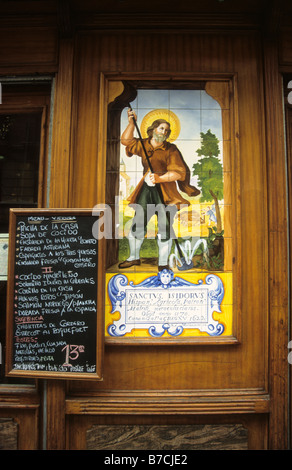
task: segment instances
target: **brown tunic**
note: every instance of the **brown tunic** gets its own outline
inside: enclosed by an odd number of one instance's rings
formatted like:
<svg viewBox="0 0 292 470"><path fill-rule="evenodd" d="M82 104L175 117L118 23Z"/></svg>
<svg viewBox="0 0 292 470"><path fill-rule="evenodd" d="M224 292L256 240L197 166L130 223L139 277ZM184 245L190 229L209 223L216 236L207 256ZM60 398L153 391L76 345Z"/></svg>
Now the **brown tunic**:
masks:
<svg viewBox="0 0 292 470"><path fill-rule="evenodd" d="M174 171L180 174L179 181L173 181L160 183L162 193L165 205L175 205L179 208L183 204L190 205L190 202L182 197L178 190L177 185L178 184L180 190L184 192L189 196L196 196L201 193L198 189L190 185L190 171L176 145L170 143L166 141L158 147L154 148L151 144L149 139L144 139L143 142L152 166L153 172L159 175L162 175L169 171ZM142 188L145 177L149 169L149 166L140 140L135 138L126 146L126 153L128 157L135 155L142 157L143 173L143 177L140 181L137 186L128 199L132 203L137 203L138 197Z"/></svg>

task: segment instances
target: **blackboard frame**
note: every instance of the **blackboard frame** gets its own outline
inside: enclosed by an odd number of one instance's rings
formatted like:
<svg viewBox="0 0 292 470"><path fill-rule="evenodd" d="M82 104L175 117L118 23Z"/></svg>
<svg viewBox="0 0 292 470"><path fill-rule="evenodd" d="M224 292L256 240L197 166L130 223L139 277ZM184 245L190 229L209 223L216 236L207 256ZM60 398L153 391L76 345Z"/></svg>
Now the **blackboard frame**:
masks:
<svg viewBox="0 0 292 470"><path fill-rule="evenodd" d="M94 372L73 372L69 370L64 371L28 370L20 370L13 368L14 350L14 307L16 258L16 228L19 217L39 217L43 216L48 217L54 217L65 216L69 217L76 216L80 217L85 216L93 216L92 209L27 209L23 208L21 209L10 209L9 226L8 276L7 281L6 340L7 341L6 362L6 376L18 377L65 379L103 380L104 333L104 276L99 274L103 272L104 267L102 263L104 246L103 239L97 241L97 252L96 293L96 333L95 337L96 341L96 368ZM90 229L90 235L93 239L92 228L93 224L102 213L98 216L94 215Z"/></svg>

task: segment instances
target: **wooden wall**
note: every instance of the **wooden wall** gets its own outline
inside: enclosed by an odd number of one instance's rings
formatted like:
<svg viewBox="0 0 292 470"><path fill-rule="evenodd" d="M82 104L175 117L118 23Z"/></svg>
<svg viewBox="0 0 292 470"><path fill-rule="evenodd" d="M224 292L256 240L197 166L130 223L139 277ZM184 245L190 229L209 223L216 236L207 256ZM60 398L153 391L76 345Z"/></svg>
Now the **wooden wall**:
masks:
<svg viewBox="0 0 292 470"><path fill-rule="evenodd" d="M17 421L29 399L35 417L34 440L28 444L22 441L20 448L41 446L42 386L45 386L47 449L86 449L88 432L96 426L103 425L160 426L241 425L247 430L249 449L287 448L287 376L288 304L287 223L284 130L282 110L281 66L292 67L288 45L290 37L285 29L279 56L278 36L262 34L262 28L254 26L251 20L240 21L236 28L225 22L223 30L218 25L208 26L201 18L200 29L194 27L184 19L176 31L172 19L165 28L139 27L139 17L133 27L128 17L117 29L110 27L108 15L103 26L100 17L81 16L91 24L86 28L83 23L73 35L72 28L55 28L54 14L50 12L48 26L43 18L31 32L6 23L4 35L8 32L11 39L9 49L4 50L0 62L0 75L47 73L55 76L55 89L50 176L50 207L92 207L105 199L105 161L106 117L104 77L156 79L177 77L188 78L231 76L236 86L236 109L234 116L239 132L234 138L235 165L239 168L241 219L239 228L241 235L240 255L242 260L239 282L235 287L241 294L241 340L239 344L210 346L106 346L104 357L104 382L64 381L50 381L33 390L29 398L25 392L17 405L13 405L13 396L0 387L0 417L14 417Z"/></svg>
<svg viewBox="0 0 292 470"><path fill-rule="evenodd" d="M76 421L76 415L80 415L80 422L84 423L84 413L97 415L96 422L111 417L111 423L118 423L121 415L137 415L135 422L139 423L151 414L157 415L157 408L163 408L162 421L173 414L194 416L208 414L215 409L220 414L253 413L257 412L268 413L270 405L268 382L268 279L265 274L269 265L268 242L268 209L266 144L264 106L264 80L260 38L258 33L244 32L233 34L205 34L139 33L135 31L118 38L116 34L79 34L76 48L74 96L76 105L74 141L72 145L72 206L92 206L97 202L104 202L104 162L96 158L98 150L103 144L99 136L100 104L100 74L116 73L119 77L133 75L144 77L178 74L185 76L204 74L234 74L237 78L238 110L239 136L239 150L236 165L240 166L241 182L242 278L241 285L236 287L242 291L242 343L234 346L200 347L107 347L105 355L104 382L95 384L71 383L69 387L70 398L67 402L67 412ZM261 443L256 445L265 446L265 437L261 435Z"/></svg>

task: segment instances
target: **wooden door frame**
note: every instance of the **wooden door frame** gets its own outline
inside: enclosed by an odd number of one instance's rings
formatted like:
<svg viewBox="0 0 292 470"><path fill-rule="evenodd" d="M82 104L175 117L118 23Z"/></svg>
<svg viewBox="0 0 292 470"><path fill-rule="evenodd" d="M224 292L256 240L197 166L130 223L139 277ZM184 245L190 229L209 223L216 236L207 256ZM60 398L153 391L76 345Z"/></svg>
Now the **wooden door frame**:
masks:
<svg viewBox="0 0 292 470"><path fill-rule="evenodd" d="M288 370L287 353L289 318L289 300L288 229L287 220L288 216L287 197L286 152L284 134L285 125L283 111L283 93L282 76L279 66L279 53L277 44L277 34L270 33L263 37L263 57L265 96L265 118L268 200L268 234L269 268L268 276L269 288L269 386L270 402L268 450L282 450L288 448Z"/></svg>
<svg viewBox="0 0 292 470"><path fill-rule="evenodd" d="M288 432L289 440L288 445L291 450L292 446L292 406L291 402L292 386L291 367L292 363L291 360L292 358L291 347L292 329L291 324L292 320L291 301L292 284L291 273L291 258L292 236L292 102L287 96L292 92L292 88L287 88L287 83L292 80L292 68L288 74L289 75L284 74L284 94L286 134L287 169L288 199L288 224L289 248L290 246L289 255L289 266L290 270L289 289L290 290L289 295L290 302L289 315L288 347L288 366L289 370L288 375L288 392L290 399L290 404L288 412Z"/></svg>
<svg viewBox="0 0 292 470"><path fill-rule="evenodd" d="M10 101L6 101L5 94L1 106L1 114L6 113L15 113L19 114L36 112L41 113L40 144L39 166L38 199L38 207L45 207L47 203L47 188L49 180L50 168L49 148L50 134L51 104L53 77L46 75L41 75L37 77L26 75L22 76L10 77L4 76L0 77L3 93L6 86L12 85L16 92L11 89L7 95ZM36 450L41 447L42 425L43 418L42 413L43 404L42 399L43 388L41 381L36 381L30 386L16 383L10 384L0 384L0 416L12 418L17 424L17 446L18 450ZM41 85L46 85L51 87L50 91L44 91Z"/></svg>
<svg viewBox="0 0 292 470"><path fill-rule="evenodd" d="M270 356L265 371L265 394L263 402L257 401L257 407L241 408L246 418L252 413L264 413L269 421L268 436L264 435L265 445L270 449L287 449L287 409L288 400L287 385L288 381L287 364L288 300L287 295L288 289L287 236L286 171L285 148L283 136L284 123L281 111L283 101L281 76L279 72L279 61L277 47L277 41L272 36L262 42L264 48L260 50L261 38L258 34L256 47L260 49L257 56L259 60L258 69L263 71L259 79L261 88L263 79L264 90L259 103L260 115L259 132L262 132L260 141L263 146L261 150L262 160L265 165L265 169L261 175L266 180L261 184L265 194L264 204L265 216L268 214L265 224L266 231L264 239L266 254L267 268L265 272L264 280L267 291L266 300L263 314L267 316L267 322L264 326L265 330L265 351L269 351ZM114 416L121 415L120 398L114 402L112 392L97 392L92 396L85 392L83 397L74 396L74 390L68 390L66 402L66 413L68 421L76 415L97 415L101 413ZM134 405L136 414L144 412L143 405L141 410L141 401L137 401L137 391L125 391L126 401L123 394L119 394L123 399L123 414L132 414ZM210 417L210 408L200 401L199 408L200 413ZM150 402L152 415L158 408L159 400L157 396ZM177 415L179 402L176 397L172 397L171 405ZM238 401L231 399L234 415L238 412ZM98 192L99 202L103 201L103 187L99 184ZM105 114L104 104L100 99L99 106L99 114ZM247 400L249 405L253 403L240 390L240 400ZM220 406L216 411L223 414L225 410ZM99 165L104 165L104 159L98 158ZM105 125L99 127L103 136ZM99 155L105 152L99 145ZM87 60L91 59L91 48ZM97 93L97 83L93 91ZM196 415L197 410L190 410ZM78 201L78 193L75 200ZM98 116L96 105L95 111ZM100 136L99 141L103 142ZM105 169L100 167L100 171Z"/></svg>

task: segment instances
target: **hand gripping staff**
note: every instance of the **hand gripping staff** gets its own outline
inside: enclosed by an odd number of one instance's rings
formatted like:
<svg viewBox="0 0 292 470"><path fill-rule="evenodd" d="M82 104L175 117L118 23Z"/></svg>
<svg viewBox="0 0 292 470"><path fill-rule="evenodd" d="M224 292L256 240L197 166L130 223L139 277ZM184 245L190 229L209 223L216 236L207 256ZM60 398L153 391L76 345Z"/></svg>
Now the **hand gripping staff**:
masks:
<svg viewBox="0 0 292 470"><path fill-rule="evenodd" d="M179 255L181 263L181 266L176 266L180 270L187 270L193 268L193 263L191 259L188 263L183 254L179 244L177 238L173 238L176 245ZM133 121L138 134L139 138L140 141L150 169L151 173L154 173L153 168L148 155L138 126L136 120L134 116L132 116ZM155 187L157 191L161 201L164 207L165 207L163 196L160 185L159 183L155 183ZM128 105L131 112L132 108L129 102ZM168 212L165 216L169 216Z"/></svg>

